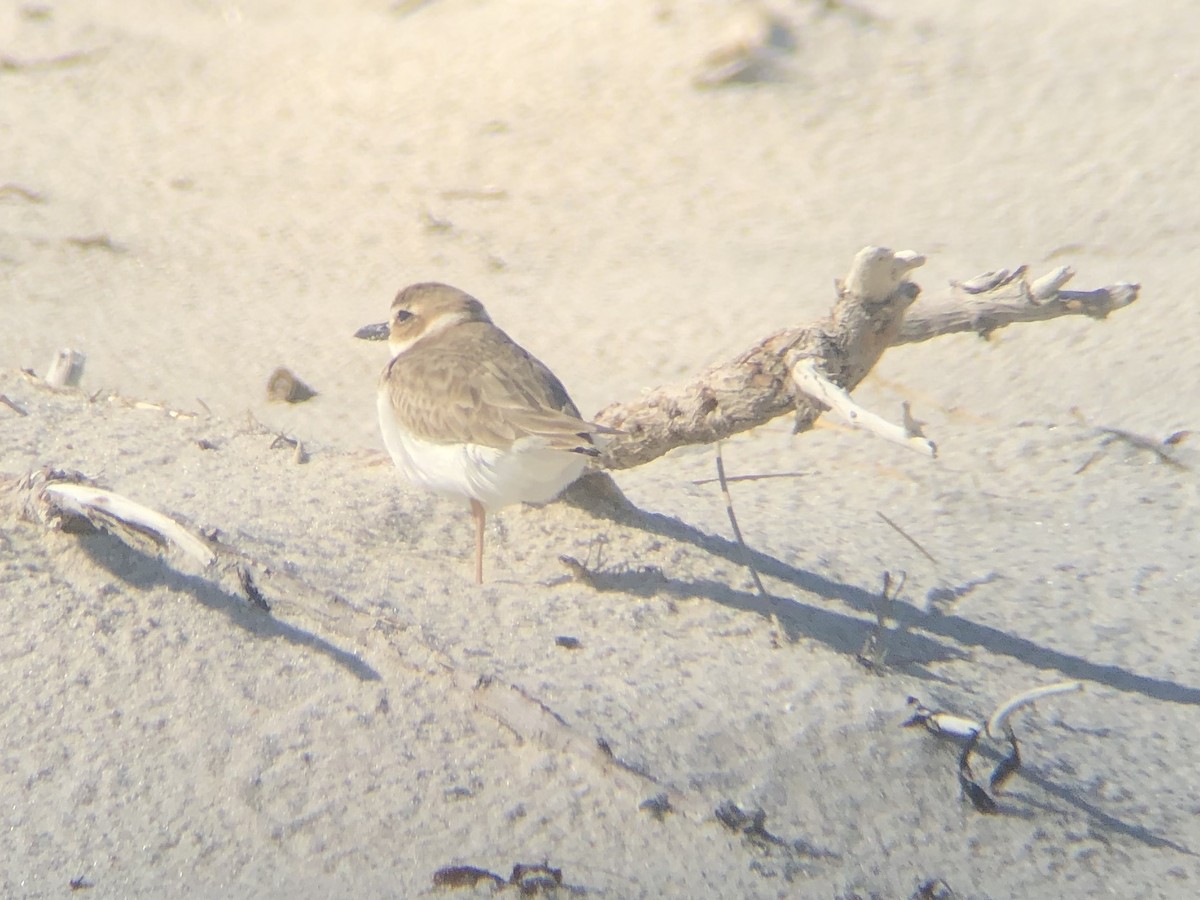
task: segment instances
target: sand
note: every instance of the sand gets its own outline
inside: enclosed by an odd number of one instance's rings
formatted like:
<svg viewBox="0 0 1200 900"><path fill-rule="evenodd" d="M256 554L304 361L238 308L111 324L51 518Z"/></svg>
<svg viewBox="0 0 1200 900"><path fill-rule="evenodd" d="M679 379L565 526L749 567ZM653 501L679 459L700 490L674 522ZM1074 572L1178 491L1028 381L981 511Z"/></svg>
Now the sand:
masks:
<svg viewBox="0 0 1200 900"><path fill-rule="evenodd" d="M425 896L438 868L548 862L574 895L613 897L906 897L938 878L959 897L1194 896L1200 876L1200 628L1196 616L1200 440L1168 446L1173 463L1101 429L1122 429L1159 441L1200 421L1200 314L1192 298L1200 208L1194 149L1200 134L1200 12L1181 0L1141 6L1112 2L774 4L776 36L754 81L703 89L695 81L753 15L737 4L657 2L155 3L12 3L0 15L0 392L26 415L0 404L0 474L74 467L358 608L358 632L284 607L268 617L179 560L138 554L105 535L53 534L0 506L1 894L61 897L76 879L93 896ZM758 597L733 543L707 448L680 453L617 477L642 514L610 522L564 504L504 511L489 528L488 584L474 587L467 511L407 488L383 455L373 415L381 348L350 339L409 281L443 279L480 296L498 323L558 372L584 413L700 371L778 328L819 318L857 249L873 243L926 253L915 279L936 298L949 280L1027 262L1037 273L1070 263L1079 289L1138 280L1142 298L1105 322L1067 319L892 349L855 397L892 418L907 399L941 449L934 462L834 422L799 438L777 421L725 445L729 474L796 472L798 477L735 483L738 516L772 597ZM1085 686L1015 717L1024 766L985 816L960 795L956 742L904 727L909 697L977 719L1014 691L1070 678ZM480 707L477 679L517 688L560 716L563 731L516 735ZM854 658L874 628L883 572L906 573L881 670ZM23 377L69 345L88 354L82 391L55 394ZM319 391L305 404L268 404L265 381L282 364ZM773 842L724 827L712 813L722 802L764 812ZM598 738L645 780L581 752ZM660 821L638 805L662 788L678 809ZM570 579L564 553L602 573L595 586ZM989 741L974 767L983 779L1006 748ZM276 431L304 442L307 463L274 444ZM880 519L898 523L932 560Z"/></svg>

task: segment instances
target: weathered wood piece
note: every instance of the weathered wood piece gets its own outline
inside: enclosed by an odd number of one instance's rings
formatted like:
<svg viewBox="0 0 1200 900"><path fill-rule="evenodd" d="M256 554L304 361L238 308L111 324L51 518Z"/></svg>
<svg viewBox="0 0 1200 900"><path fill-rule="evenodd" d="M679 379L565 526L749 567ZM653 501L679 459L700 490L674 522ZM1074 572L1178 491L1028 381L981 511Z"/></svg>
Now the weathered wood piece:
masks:
<svg viewBox="0 0 1200 900"><path fill-rule="evenodd" d="M839 406L849 418L890 439L931 455L935 446L911 427L911 422L893 426L857 407L846 395L862 381L888 347L968 330L984 336L1010 324L1079 314L1099 319L1136 301L1139 285L1123 283L1092 291L1069 291L1061 289L1074 273L1064 266L1031 283L1026 279L1026 267L989 273L953 285L950 300L912 306L921 289L905 277L925 260L917 253L868 246L859 252L846 279L838 284L836 301L830 315L817 323L789 328L765 338L735 358L715 366L686 384L658 388L631 402L612 404L593 416L595 422L624 432L608 441L597 464L611 471L643 465L678 447L715 442L793 412L795 432L807 430L828 407Z"/></svg>

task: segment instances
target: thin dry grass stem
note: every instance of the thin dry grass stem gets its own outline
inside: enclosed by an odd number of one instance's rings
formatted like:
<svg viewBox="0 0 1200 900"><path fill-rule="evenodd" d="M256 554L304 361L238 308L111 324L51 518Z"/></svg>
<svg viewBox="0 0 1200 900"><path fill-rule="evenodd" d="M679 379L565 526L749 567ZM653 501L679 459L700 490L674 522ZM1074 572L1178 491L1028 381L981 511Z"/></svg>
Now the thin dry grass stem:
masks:
<svg viewBox="0 0 1200 900"><path fill-rule="evenodd" d="M1121 441L1136 449L1151 453L1161 462L1180 471L1188 471L1189 467L1174 457L1165 447L1172 446L1180 440L1176 434L1162 441L1124 429L1107 426L1101 426L1096 429L1105 436L1102 443L1106 445L1115 441Z"/></svg>
<svg viewBox="0 0 1200 900"><path fill-rule="evenodd" d="M939 561L918 542L893 521L882 512L877 510L877 515L887 524L931 562L937 565Z"/></svg>
<svg viewBox="0 0 1200 900"><path fill-rule="evenodd" d="M750 573L759 595L767 598L767 593L755 566L749 549L745 542L735 514L732 498L728 486L723 461L721 443L717 442L715 446L716 456L716 468L721 489L726 505L726 510L737 542L742 551L744 562Z"/></svg>
<svg viewBox="0 0 1200 900"><path fill-rule="evenodd" d="M0 54L0 71L9 71L13 72L65 68L89 62L101 56L106 50L101 49L74 51L47 57L21 59L7 54Z"/></svg>
<svg viewBox="0 0 1200 900"><path fill-rule="evenodd" d="M6 395L0 394L0 403L13 411L20 416L24 417L28 415L28 412Z"/></svg>

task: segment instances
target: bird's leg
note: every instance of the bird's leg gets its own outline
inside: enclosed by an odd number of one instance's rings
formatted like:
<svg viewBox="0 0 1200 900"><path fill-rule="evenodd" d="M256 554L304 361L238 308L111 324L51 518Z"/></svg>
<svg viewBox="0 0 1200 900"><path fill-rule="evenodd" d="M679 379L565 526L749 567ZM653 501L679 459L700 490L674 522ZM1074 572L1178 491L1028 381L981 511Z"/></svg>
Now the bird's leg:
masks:
<svg viewBox="0 0 1200 900"><path fill-rule="evenodd" d="M477 499L471 499L470 502L472 514L476 528L476 553L475 581L478 585L483 583L483 556L486 513L484 506Z"/></svg>

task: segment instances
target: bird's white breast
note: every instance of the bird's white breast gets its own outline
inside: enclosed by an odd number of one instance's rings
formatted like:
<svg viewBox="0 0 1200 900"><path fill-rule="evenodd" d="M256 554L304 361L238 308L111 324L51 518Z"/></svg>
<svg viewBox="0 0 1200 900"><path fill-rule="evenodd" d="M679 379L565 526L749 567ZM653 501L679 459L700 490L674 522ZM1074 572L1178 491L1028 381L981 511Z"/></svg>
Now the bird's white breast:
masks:
<svg viewBox="0 0 1200 900"><path fill-rule="evenodd" d="M520 502L539 503L550 501L583 473L586 459L581 454L548 448L541 439L524 437L505 450L469 443L437 442L417 437L398 425L386 390L381 390L378 397L378 411L384 442L395 464L405 478L415 485L441 494L479 500L489 511Z"/></svg>

